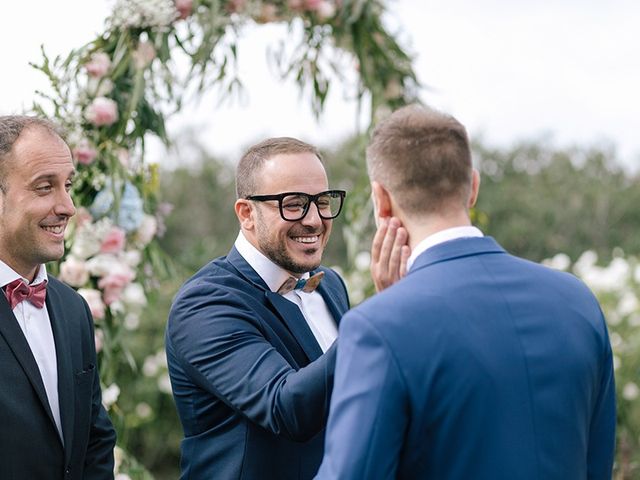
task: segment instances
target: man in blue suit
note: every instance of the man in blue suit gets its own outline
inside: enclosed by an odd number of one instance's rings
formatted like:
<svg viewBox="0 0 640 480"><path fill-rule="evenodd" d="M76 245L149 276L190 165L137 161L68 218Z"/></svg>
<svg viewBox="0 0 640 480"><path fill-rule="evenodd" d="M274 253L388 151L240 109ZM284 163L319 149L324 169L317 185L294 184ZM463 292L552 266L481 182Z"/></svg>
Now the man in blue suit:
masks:
<svg viewBox="0 0 640 480"><path fill-rule="evenodd" d="M349 306L345 285L336 272L320 266L321 257L331 231L332 221L341 212L345 191L329 190L327 177L318 151L309 144L290 138L272 138L252 147L239 162L236 179L237 197L235 208L241 230L229 254L206 265L182 286L173 303L166 332L166 349L174 396L185 435L182 445L181 479L217 479L310 479L316 473L322 457L324 432L333 380L338 322ZM310 287L324 276L315 290Z"/></svg>
<svg viewBox="0 0 640 480"><path fill-rule="evenodd" d="M529 480L611 479L615 430L615 399L611 349L602 312L592 293L575 277L507 254L496 242L471 225L468 213L478 194L479 176L473 168L466 130L454 118L418 105L398 110L376 128L366 154L380 232L403 225L411 250L406 277L346 314L341 323L335 383L326 438L325 455L317 479Z"/></svg>

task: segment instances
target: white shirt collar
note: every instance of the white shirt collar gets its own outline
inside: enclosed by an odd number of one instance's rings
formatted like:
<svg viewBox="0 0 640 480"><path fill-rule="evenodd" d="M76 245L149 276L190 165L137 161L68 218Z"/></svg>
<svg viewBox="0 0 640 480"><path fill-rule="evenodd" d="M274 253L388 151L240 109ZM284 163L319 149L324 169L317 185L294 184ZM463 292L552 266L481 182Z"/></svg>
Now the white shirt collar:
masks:
<svg viewBox="0 0 640 480"><path fill-rule="evenodd" d="M24 278L5 263L0 260L0 288L6 285L19 278L23 280L27 284L36 285L44 281L48 280L45 264L41 264L39 268L35 278L33 282L29 282L28 279Z"/></svg>
<svg viewBox="0 0 640 480"><path fill-rule="evenodd" d="M247 262L265 282L272 291L276 292L284 282L291 274L286 271L269 259L249 242L241 231L240 231L234 245L240 254ZM297 278L308 278L310 273L305 273Z"/></svg>
<svg viewBox="0 0 640 480"><path fill-rule="evenodd" d="M433 234L428 236L418 243L412 252L407 262L407 270L409 270L416 259L419 255L428 249L436 245L452 240L465 237L483 237L483 233L477 228L473 226L458 226L439 231Z"/></svg>

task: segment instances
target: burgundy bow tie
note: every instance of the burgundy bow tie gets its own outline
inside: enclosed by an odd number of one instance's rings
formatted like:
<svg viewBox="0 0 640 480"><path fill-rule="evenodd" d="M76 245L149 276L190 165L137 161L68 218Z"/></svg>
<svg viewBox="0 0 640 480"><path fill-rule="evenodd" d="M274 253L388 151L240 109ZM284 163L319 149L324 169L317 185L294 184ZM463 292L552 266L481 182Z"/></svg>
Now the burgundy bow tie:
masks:
<svg viewBox="0 0 640 480"><path fill-rule="evenodd" d="M324 272L320 271L307 279L298 279L292 276L287 279L281 286L278 290L277 293L284 295L288 293L293 290L301 290L304 292L308 293L312 292L316 289L324 275Z"/></svg>
<svg viewBox="0 0 640 480"><path fill-rule="evenodd" d="M36 308L43 308L45 303L46 291L46 281L40 283L36 285L32 286L25 284L21 279L17 279L6 285L5 290L5 294L8 300L12 310L20 303L25 300L26 300L33 304Z"/></svg>

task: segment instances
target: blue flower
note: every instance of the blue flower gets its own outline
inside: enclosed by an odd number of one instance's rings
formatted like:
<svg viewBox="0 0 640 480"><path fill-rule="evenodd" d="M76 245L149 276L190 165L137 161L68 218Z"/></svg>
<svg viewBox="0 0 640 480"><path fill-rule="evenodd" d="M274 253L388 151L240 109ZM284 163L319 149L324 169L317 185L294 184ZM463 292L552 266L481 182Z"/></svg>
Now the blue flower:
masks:
<svg viewBox="0 0 640 480"><path fill-rule="evenodd" d="M112 179L107 179L103 189L96 196L93 203L89 209L92 215L96 220L106 215L116 224L128 232L132 232L138 229L142 222L144 215L142 198L136 187L128 181L124 183L124 188L121 187L122 181L116 181L114 189ZM122 195L119 199L119 208L116 213L114 206L114 191Z"/></svg>

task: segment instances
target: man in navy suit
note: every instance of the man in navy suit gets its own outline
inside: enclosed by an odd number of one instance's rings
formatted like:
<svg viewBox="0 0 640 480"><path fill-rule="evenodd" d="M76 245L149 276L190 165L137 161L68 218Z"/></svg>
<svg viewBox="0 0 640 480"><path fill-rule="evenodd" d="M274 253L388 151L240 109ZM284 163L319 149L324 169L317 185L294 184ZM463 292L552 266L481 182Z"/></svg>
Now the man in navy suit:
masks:
<svg viewBox="0 0 640 480"><path fill-rule="evenodd" d="M94 342L93 321L87 304L75 291L48 275L44 263L62 258L64 251L64 236L68 221L76 212L69 192L75 171L70 150L53 125L46 120L23 116L1 116L0 121L0 288L0 459L0 477L4 480L113 480L115 431L102 405Z"/></svg>
<svg viewBox="0 0 640 480"><path fill-rule="evenodd" d="M317 479L527 480L611 479L615 431L615 400L612 355L603 313L591 292L577 278L510 255L494 241L471 225L468 213L478 194L479 176L473 168L466 130L455 118L420 106L408 106L394 113L375 129L366 157L380 229L405 227L411 252L406 277L346 314L341 323L335 383L327 430L325 455Z"/></svg>
<svg viewBox="0 0 640 480"><path fill-rule="evenodd" d="M322 459L324 431L333 381L338 321L349 306L345 285L336 272L320 266L322 254L331 232L332 220L341 212L345 191L329 190L327 177L318 151L312 146L293 138L272 138L255 145L242 157L237 168L235 211L240 223L240 234L228 255L210 262L183 285L173 302L166 333L166 349L173 392L184 431L181 466L183 479L269 479L280 480L313 478ZM311 287L320 276L325 276L314 291Z"/></svg>

